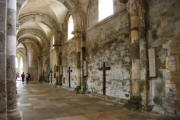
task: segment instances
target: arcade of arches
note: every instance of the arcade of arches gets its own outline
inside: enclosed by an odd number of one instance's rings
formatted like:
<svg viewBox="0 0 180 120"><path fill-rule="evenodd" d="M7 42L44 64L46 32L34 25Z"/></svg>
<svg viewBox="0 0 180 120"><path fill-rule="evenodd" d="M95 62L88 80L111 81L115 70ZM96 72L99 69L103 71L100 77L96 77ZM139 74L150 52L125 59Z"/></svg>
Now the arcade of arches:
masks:
<svg viewBox="0 0 180 120"><path fill-rule="evenodd" d="M0 120L17 120L21 119L26 120L81 120L116 120L165 119L177 119L180 115L180 0L0 0ZM16 80L17 73L21 74L22 72L29 73L31 77L29 84L22 84L20 78Z"/></svg>

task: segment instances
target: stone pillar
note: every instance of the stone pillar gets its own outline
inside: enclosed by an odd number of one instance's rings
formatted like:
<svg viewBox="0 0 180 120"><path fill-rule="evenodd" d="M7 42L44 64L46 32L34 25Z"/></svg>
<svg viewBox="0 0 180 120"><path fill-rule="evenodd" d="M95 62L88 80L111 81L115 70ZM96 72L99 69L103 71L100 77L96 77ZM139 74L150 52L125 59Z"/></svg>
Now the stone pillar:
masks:
<svg viewBox="0 0 180 120"><path fill-rule="evenodd" d="M130 31L131 41L131 57L132 63L131 78L131 82L132 86L131 91L132 92L131 99L137 99L135 98L139 99L140 95L140 83L139 85L140 79L140 59L139 42L139 30L138 32L139 25L138 8L138 4L139 0L129 0L128 6L129 8L130 20L131 28L130 26L131 32Z"/></svg>
<svg viewBox="0 0 180 120"><path fill-rule="evenodd" d="M63 74L63 70L62 66L63 68L62 63L62 49L60 45L59 50L59 52L57 54L57 61L58 69L58 73L59 81L58 81L61 86L62 84Z"/></svg>
<svg viewBox="0 0 180 120"><path fill-rule="evenodd" d="M147 28L148 30L146 23L147 25L146 16L144 15L147 15L147 11L146 9L147 7L145 2L147 1L143 0L140 0L139 15L139 33L140 49L140 77L142 90L140 91L141 93L142 103L144 107L145 111L147 109L148 103L148 77L147 73L148 65L147 48Z"/></svg>
<svg viewBox="0 0 180 120"><path fill-rule="evenodd" d="M56 85L60 84L59 83L59 77L60 79L59 72L59 65L60 67L59 60L59 50L60 49L56 48L56 60L57 58L56 65L55 63L56 69L55 68L54 73L56 73L56 79L55 77Z"/></svg>
<svg viewBox="0 0 180 120"><path fill-rule="evenodd" d="M27 53L28 57L28 72L31 76L31 80L39 81L38 80L38 59L36 53L38 52L35 52L34 47L33 49L32 45L28 45L27 48L28 46L28 55Z"/></svg>
<svg viewBox="0 0 180 120"><path fill-rule="evenodd" d="M77 87L76 87L79 92L79 89L81 89L81 46L82 36L82 32L77 30L76 29L73 33L75 37L76 41L76 45L77 57Z"/></svg>
<svg viewBox="0 0 180 120"><path fill-rule="evenodd" d="M19 115L16 108L16 67L15 63L16 55L16 0L8 0L8 6L7 12L8 16L7 23L7 56L7 89L7 101L8 115L8 119L15 119L19 118Z"/></svg>
<svg viewBox="0 0 180 120"><path fill-rule="evenodd" d="M27 59L25 55L24 54L23 63L23 72L26 73L27 73L27 60L25 59Z"/></svg>
<svg viewBox="0 0 180 120"><path fill-rule="evenodd" d="M61 32L57 32L55 31L54 35L55 39L54 50L55 48L56 57L57 61L56 59L56 65L55 63L56 68L54 72L56 73L56 79L55 77L56 85L59 85L60 81L60 71L59 73L61 65L60 61L61 61L59 58L60 53L61 55L61 45L60 41L61 37Z"/></svg>
<svg viewBox="0 0 180 120"><path fill-rule="evenodd" d="M41 77L42 71L42 62L43 62L41 58L41 56L39 56L38 59L38 81L41 82L42 80L42 75Z"/></svg>
<svg viewBox="0 0 180 120"><path fill-rule="evenodd" d="M7 91L6 80L6 38L7 40L6 35L6 28L7 22L6 24L7 18L7 5L6 0L0 0L0 71L1 69L0 74L0 120L7 120L7 93L6 89Z"/></svg>
<svg viewBox="0 0 180 120"><path fill-rule="evenodd" d="M81 68L82 68L81 72L82 70L82 87L83 93L85 93L87 88L87 74L88 76L87 71L87 67L86 52L86 36L85 32L82 32L82 36L81 47L81 51L82 53L81 58L82 64L81 62L82 66Z"/></svg>
<svg viewBox="0 0 180 120"><path fill-rule="evenodd" d="M131 78L132 90L132 94L131 99L137 100L138 101L142 100L143 103L146 107L147 101L147 59L147 43L146 34L145 21L145 17L144 0L129 0L128 3L128 8L130 16L131 32L131 53L132 65ZM140 102L139 103L140 105Z"/></svg>

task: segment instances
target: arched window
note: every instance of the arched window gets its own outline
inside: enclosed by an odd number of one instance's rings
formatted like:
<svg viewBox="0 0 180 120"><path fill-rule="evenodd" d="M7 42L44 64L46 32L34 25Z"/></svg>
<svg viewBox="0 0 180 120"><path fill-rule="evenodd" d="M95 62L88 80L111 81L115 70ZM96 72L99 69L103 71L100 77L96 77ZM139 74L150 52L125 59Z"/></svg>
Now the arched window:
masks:
<svg viewBox="0 0 180 120"><path fill-rule="evenodd" d="M114 13L113 6L113 1L115 0L97 0L99 1L98 4L99 8L98 6L99 10L99 21L100 21L113 14Z"/></svg>
<svg viewBox="0 0 180 120"><path fill-rule="evenodd" d="M68 40L72 39L74 36L72 33L74 30L74 24L72 16L70 16L68 22Z"/></svg>

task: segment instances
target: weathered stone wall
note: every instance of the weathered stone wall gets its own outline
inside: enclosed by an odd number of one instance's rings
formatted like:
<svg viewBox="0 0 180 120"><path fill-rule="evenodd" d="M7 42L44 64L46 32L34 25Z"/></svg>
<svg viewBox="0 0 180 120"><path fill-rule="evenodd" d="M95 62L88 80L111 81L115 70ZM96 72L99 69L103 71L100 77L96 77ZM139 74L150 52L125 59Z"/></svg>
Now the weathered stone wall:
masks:
<svg viewBox="0 0 180 120"><path fill-rule="evenodd" d="M71 87L74 88L76 87L77 83L77 75L76 77L77 73L76 75L77 69L77 58L76 45L76 41L73 39L69 40L67 40L65 41L63 46L62 49L62 58L63 74L63 78L62 82L63 86L68 87L69 85L69 75L68 71L69 67L71 68L72 72L70 74Z"/></svg>
<svg viewBox="0 0 180 120"><path fill-rule="evenodd" d="M92 1L89 6L88 21L88 28L86 32L87 34L87 39L86 43L87 47L88 73L87 88L89 92L98 93L98 94L102 94L102 87L103 89L102 80L103 75L102 71L99 71L98 68L102 67L104 61L108 67L111 67L111 70L107 71L106 78L107 81L106 86L106 95L123 99L129 99L130 97L130 58L129 41L130 43L129 36L129 26L128 13L125 8L125 4L120 4L119 2L115 0L115 5L114 10L115 8L115 15L111 16L106 19L99 22L97 21L98 19L98 2L96 1ZM118 4L120 6L115 6Z"/></svg>
<svg viewBox="0 0 180 120"><path fill-rule="evenodd" d="M98 12L98 0L90 0L88 5L88 9L87 22L88 25L86 26L90 27L94 26L96 23L97 25L99 13ZM119 2L119 0L114 0L114 12L115 14L119 12L124 10L126 7L126 5Z"/></svg>
<svg viewBox="0 0 180 120"><path fill-rule="evenodd" d="M0 3L0 27L1 25L0 30L0 62L1 60L0 65L0 71L1 69L0 76L0 119L5 120L7 119L7 93L6 76L6 46L7 38L6 34L7 35L6 31L7 26L6 22L7 18L7 9L6 11L7 7L6 8L7 4L7 1L4 0L4 1L1 0Z"/></svg>
<svg viewBox="0 0 180 120"><path fill-rule="evenodd" d="M180 38L180 27L179 29L180 23L180 1L178 0L150 0L149 2L148 0L149 8L149 23L150 27L149 34L149 48L153 48L152 47L156 48L156 57L157 77L154 78L150 78L150 92L149 97L152 105L154 106L153 111L164 113L170 113L174 114L175 111L180 104L179 100L180 98L178 95L180 92L180 90L178 86L180 86L179 82L180 78L177 73L178 73L179 69L177 63L176 57L179 58L180 52L178 52L178 47L180 43L178 42ZM172 52L172 48L174 48L171 43L176 43L176 52L174 55ZM172 73L176 73L176 78L173 78L173 77Z"/></svg>
<svg viewBox="0 0 180 120"><path fill-rule="evenodd" d="M54 48L53 47L50 51L50 57L49 55L50 59L50 69L51 71L52 69L53 75L53 79L52 79L54 82L55 84L54 71L55 73L54 68L54 66L57 65L57 61L56 52ZM49 70L47 70L48 68L46 65L46 69L45 72L46 70L45 74L49 74L47 73Z"/></svg>
<svg viewBox="0 0 180 120"><path fill-rule="evenodd" d="M36 46L32 43L28 43L27 46L27 55L28 63L27 61L28 65L28 72L31 76L31 80L38 81L38 56L40 55L40 51L37 46Z"/></svg>

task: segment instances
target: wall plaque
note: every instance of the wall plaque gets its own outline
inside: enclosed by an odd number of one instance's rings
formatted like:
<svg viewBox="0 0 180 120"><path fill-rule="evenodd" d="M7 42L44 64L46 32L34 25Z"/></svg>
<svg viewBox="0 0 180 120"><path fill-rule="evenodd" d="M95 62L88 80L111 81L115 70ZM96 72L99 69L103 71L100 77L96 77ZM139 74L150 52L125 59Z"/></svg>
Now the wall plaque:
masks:
<svg viewBox="0 0 180 120"><path fill-rule="evenodd" d="M149 64L149 77L156 77L156 59L155 48L151 48L148 50Z"/></svg>
<svg viewBox="0 0 180 120"><path fill-rule="evenodd" d="M87 74L87 61L83 61L83 66L84 76L87 76L88 72Z"/></svg>

